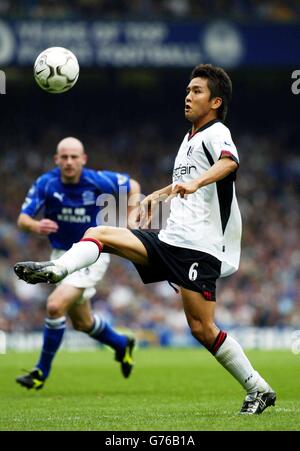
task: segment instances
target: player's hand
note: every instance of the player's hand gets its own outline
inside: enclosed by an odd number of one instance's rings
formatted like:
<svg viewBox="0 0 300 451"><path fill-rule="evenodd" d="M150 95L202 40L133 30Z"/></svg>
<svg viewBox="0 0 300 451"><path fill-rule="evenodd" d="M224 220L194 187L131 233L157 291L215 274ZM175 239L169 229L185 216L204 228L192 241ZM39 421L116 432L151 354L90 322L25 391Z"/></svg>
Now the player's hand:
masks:
<svg viewBox="0 0 300 451"><path fill-rule="evenodd" d="M49 235L49 234L57 232L59 227L57 223L56 222L49 219L43 219L38 222L37 230L37 234L38 233L42 235Z"/></svg>
<svg viewBox="0 0 300 451"><path fill-rule="evenodd" d="M165 194L161 194L158 192L154 192L146 197L141 203L140 205L140 209L139 222L140 228L145 228L149 227L152 218L155 210L159 202L161 202L165 200L168 196Z"/></svg>
<svg viewBox="0 0 300 451"><path fill-rule="evenodd" d="M198 181L194 180L193 181L185 183L176 183L172 188L171 194L168 196L167 201L175 197L179 194L181 198L185 198L187 194L191 194L195 192L199 189L199 186Z"/></svg>

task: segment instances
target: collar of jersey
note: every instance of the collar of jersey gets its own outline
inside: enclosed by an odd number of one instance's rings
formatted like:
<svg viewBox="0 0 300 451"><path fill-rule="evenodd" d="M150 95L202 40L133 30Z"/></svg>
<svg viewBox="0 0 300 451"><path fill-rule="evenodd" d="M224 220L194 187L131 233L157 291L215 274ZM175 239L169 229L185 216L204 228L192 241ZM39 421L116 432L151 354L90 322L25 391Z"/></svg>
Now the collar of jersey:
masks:
<svg viewBox="0 0 300 451"><path fill-rule="evenodd" d="M201 132L211 126L216 123L221 122L219 118L212 120L208 122L201 127L199 128L192 134L192 130L191 128L188 132L188 140L189 140L195 136L198 132Z"/></svg>

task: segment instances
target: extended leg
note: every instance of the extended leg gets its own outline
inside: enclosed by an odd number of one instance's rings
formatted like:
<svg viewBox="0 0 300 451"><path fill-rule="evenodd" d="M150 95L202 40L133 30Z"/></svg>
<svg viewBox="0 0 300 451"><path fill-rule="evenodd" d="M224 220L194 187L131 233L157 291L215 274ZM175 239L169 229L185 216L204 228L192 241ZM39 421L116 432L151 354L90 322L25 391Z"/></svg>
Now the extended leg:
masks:
<svg viewBox="0 0 300 451"><path fill-rule="evenodd" d="M146 249L140 240L128 229L103 226L88 229L83 238L83 240L73 245L63 256L56 260L48 262L20 262L15 265L14 269L19 278L33 284L41 282L52 283L57 283L69 274L94 263L98 258L103 249L106 252L115 254L128 259L136 263L144 265L148 265L148 258Z"/></svg>

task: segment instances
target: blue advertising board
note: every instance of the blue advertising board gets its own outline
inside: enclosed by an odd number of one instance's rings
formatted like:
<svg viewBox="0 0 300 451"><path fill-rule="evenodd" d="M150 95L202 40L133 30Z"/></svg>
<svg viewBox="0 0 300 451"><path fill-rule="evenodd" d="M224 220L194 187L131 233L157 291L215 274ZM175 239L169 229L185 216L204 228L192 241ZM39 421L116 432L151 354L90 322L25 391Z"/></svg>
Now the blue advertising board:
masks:
<svg viewBox="0 0 300 451"><path fill-rule="evenodd" d="M74 52L82 66L119 67L191 67L202 62L209 62L230 68L251 65L265 66L296 65L300 66L300 54L298 47L300 40L300 27L296 25L240 25L225 21L217 21L205 23L130 22L88 21L56 21L36 20L0 21L0 68L13 65L26 66L32 65L37 55L46 48L54 46L66 47Z"/></svg>

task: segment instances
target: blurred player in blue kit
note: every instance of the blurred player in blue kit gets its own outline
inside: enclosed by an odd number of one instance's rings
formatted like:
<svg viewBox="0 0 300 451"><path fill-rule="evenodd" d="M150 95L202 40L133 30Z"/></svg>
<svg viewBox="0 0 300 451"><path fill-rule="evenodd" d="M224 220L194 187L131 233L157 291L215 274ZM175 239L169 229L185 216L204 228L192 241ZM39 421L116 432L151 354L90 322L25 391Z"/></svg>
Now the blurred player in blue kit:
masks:
<svg viewBox="0 0 300 451"><path fill-rule="evenodd" d="M60 258L47 262L20 262L15 265L15 273L30 284L42 281L54 283L68 277L80 268L94 263L102 252L112 252L133 262L145 284L164 280L179 285L186 318L193 335L242 386L246 394L239 413L248 415L261 414L267 407L275 405L276 393L259 373L254 369L238 342L229 334L219 328L215 322L216 296L216 280L232 274L239 268L242 226L240 213L235 191L235 180L239 165L239 156L230 131L224 124L232 91L231 80L223 68L202 64L193 69L186 91L184 115L192 125L190 131L186 133L175 158L172 184L153 192L141 202L141 225L146 227L150 223L154 206L163 198L171 199L170 214L166 225L157 235L154 231L101 226L88 229L83 237L88 241L77 242Z"/></svg>
<svg viewBox="0 0 300 451"><path fill-rule="evenodd" d="M120 189L129 195L141 193L139 184L128 175L107 171L100 171L84 168L87 158L83 145L77 138L67 137L58 144L55 156L56 168L40 176L29 190L18 219L18 225L21 230L48 236L52 249L51 259L57 259L71 247L73 243L79 240L87 229L97 225L96 219L100 209L96 204L98 196L102 194L112 194L118 198ZM108 267L110 260L109 254L102 254L93 265L79 270L67 277L56 287L47 300L47 313L43 335L43 345L39 360L33 369L26 374L17 377L16 381L24 387L38 389L42 388L49 375L52 362L62 342L66 326L67 313L75 329L86 333L96 340L111 347L115 352L115 358L121 365L122 373L126 379L131 373L133 366L133 360L132 355L135 341L133 337L118 333L100 316L92 313L90 299L96 292L95 286L103 277ZM43 207L44 209L44 219L38 220L33 219ZM134 215L134 208L127 206L127 218Z"/></svg>

